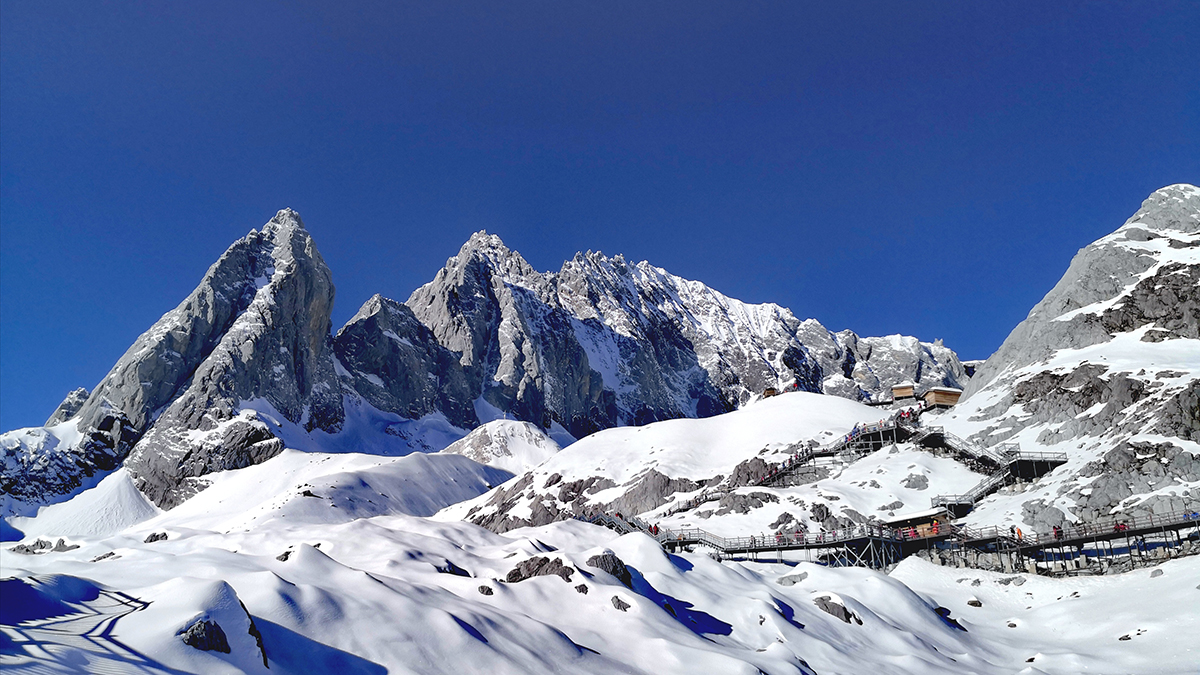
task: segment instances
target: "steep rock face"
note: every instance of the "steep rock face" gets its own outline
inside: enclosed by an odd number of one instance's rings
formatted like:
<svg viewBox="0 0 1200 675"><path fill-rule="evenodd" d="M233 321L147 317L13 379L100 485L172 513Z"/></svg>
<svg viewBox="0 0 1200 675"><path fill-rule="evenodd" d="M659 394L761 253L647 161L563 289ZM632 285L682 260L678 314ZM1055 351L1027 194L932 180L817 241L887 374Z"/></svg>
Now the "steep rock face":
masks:
<svg viewBox="0 0 1200 675"><path fill-rule="evenodd" d="M338 431L343 418L342 393L334 368L329 332L334 293L331 274L295 211L284 209L259 232L254 231L232 246L185 303L162 319L141 338L154 345L153 354L175 346L191 351L209 345L180 391L157 418L125 463L139 488L161 507L170 507L194 492L185 479L264 461L284 447L254 416L238 415L245 402L262 400L285 419L308 430ZM105 391L131 394L142 390L125 378L139 371L139 366L122 362L93 394L88 405ZM147 415L147 401L159 401L157 396L136 398L135 410ZM222 321L214 323L201 310L220 306ZM182 378L190 358L168 372ZM237 303L216 305L214 299L236 295ZM224 319L224 309L242 308L231 320ZM227 327L220 336L212 329L219 324Z"/></svg>
<svg viewBox="0 0 1200 675"><path fill-rule="evenodd" d="M69 393L47 420L43 426L48 427L54 426L63 422L75 416L86 402L90 394L86 388L80 387Z"/></svg>
<svg viewBox="0 0 1200 675"><path fill-rule="evenodd" d="M1153 285L1138 292L1137 283L1145 281L1148 270L1155 277L1166 268L1177 271L1174 261L1190 269L1195 256L1188 253L1196 247L1194 236L1200 231L1200 218L1197 214L1199 196L1196 186L1177 184L1158 190L1146 199L1139 210L1117 231L1080 250L1059 282L1012 332L997 351L978 371L964 390L965 399L989 384L1004 372L1030 365L1062 349L1081 348L1111 340L1114 331L1124 332L1151 322L1132 317L1127 320L1111 319L1107 326L1101 322L1101 314L1117 305L1119 299L1133 311L1138 303L1136 295L1153 295ZM1191 298L1191 309L1186 312L1167 295L1162 296L1160 306L1166 308L1174 306L1191 319L1180 317L1184 323L1196 324L1195 293L1185 294Z"/></svg>
<svg viewBox="0 0 1200 675"><path fill-rule="evenodd" d="M343 417L341 393L329 348L330 312L335 294L329 271L295 211L283 209L265 226L234 243L209 269L193 293L140 336L80 406L81 391L73 393L49 419L48 436L28 429L5 434L5 481L29 484L19 495L7 489L6 493L29 505L58 501L96 474L126 463L140 488L160 506L171 506L190 491L181 487L186 478L260 461L282 450L282 445L253 414L239 414L245 402L259 400L284 419L309 429L337 430ZM20 505L10 505L7 510L22 511Z"/></svg>
<svg viewBox="0 0 1200 675"><path fill-rule="evenodd" d="M620 423L611 391L605 392L600 374L592 369L586 354L575 337L570 317L554 305L552 281L537 273L520 255L506 248L498 237L477 232L430 282L414 292L407 303L417 318L430 329L444 347L461 354L460 362L477 397L498 409L548 428L556 421L577 436Z"/></svg>
<svg viewBox="0 0 1200 675"><path fill-rule="evenodd" d="M474 397L457 354L440 345L431 331L419 322L407 305L376 295L366 302L355 316L338 331L333 343L334 354L349 374L354 389L376 408L397 413L413 420L439 410L455 425L466 428L479 424L472 403Z"/></svg>
<svg viewBox="0 0 1200 675"><path fill-rule="evenodd" d="M1143 515L1178 510L1200 499L1200 480L1189 459L1200 453L1200 246L1200 188L1176 184L1153 193L1120 229L1081 250L1064 276L969 382L965 399L945 422L949 429L985 444L1014 440L1025 450L1054 450L1068 453L1069 461L1028 493L993 499L980 518L1011 520L1042 528L1076 519L1090 520L1115 514Z"/></svg>
<svg viewBox="0 0 1200 675"><path fill-rule="evenodd" d="M540 274L496 236L477 232L429 283L416 291L406 303L446 348L461 354L460 362L478 396L493 406L548 428L557 422L577 437L605 428L682 417L705 417L732 410L771 389L791 388L859 399L884 396L891 384L908 379L926 386L960 386L967 376L951 350L904 337L862 338L847 330L834 335L814 320L800 321L788 310L773 304L751 305L725 296L698 282L683 280L645 262L634 264L592 252L578 254L556 273Z"/></svg>

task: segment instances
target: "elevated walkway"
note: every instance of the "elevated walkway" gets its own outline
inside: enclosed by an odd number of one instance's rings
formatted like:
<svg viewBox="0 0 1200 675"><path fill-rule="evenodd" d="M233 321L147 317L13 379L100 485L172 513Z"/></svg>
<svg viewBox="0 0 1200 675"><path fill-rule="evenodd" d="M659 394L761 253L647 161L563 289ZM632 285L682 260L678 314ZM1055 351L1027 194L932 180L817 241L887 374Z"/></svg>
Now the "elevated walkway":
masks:
<svg viewBox="0 0 1200 675"><path fill-rule="evenodd" d="M640 519L601 514L578 519L608 527L620 533L641 532L655 539L664 549L674 552L704 545L724 556L760 558L772 555L782 563L784 551L805 551L809 560L831 566L858 566L883 569L912 554L923 553L943 564L1055 575L1102 572L1121 565L1135 567L1182 555L1200 553L1200 503L1192 508L1153 517L1112 519L1081 525L1068 525L1057 532L1017 534L1016 530L992 527L979 529L950 524L933 532L866 524L819 533L799 532L723 537L698 528L661 529Z"/></svg>
<svg viewBox="0 0 1200 675"><path fill-rule="evenodd" d="M1017 450L1003 455L1004 462L995 470L967 493L938 495L931 499L931 505L935 507L944 507L956 518L961 518L970 512L978 501L1006 486L1022 480L1035 480L1068 461L1065 453L1025 452Z"/></svg>

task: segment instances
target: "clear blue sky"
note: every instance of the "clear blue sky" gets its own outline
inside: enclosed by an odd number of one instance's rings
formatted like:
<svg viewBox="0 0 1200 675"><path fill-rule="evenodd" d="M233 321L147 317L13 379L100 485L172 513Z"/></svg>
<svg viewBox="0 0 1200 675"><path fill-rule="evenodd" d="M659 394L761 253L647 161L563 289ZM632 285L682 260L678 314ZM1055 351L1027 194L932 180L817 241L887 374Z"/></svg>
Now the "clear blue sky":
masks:
<svg viewBox="0 0 1200 675"><path fill-rule="evenodd" d="M40 424L70 388L95 385L140 333L181 300L228 245L287 205L300 211L333 271L338 291L335 328L375 292L405 300L478 228L496 233L540 270L556 269L578 250L592 249L649 261L746 301L780 303L835 330L942 338L964 358L986 358L1059 277L1077 249L1118 227L1154 188L1200 178L1200 2L893 2L866 3L426 2L69 2L2 0L0 27L0 429Z"/></svg>

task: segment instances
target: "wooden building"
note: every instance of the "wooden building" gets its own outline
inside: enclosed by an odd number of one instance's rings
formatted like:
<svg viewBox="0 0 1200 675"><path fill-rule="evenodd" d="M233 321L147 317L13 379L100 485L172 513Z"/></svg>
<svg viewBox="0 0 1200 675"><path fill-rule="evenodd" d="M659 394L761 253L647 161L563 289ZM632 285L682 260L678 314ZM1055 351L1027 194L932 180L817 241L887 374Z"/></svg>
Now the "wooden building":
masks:
<svg viewBox="0 0 1200 675"><path fill-rule="evenodd" d="M893 401L899 402L915 400L915 384L911 382L902 382L892 386L892 391Z"/></svg>
<svg viewBox="0 0 1200 675"><path fill-rule="evenodd" d="M906 514L889 518L883 520L887 527L906 531L910 528L922 537L935 536L942 534L948 534L949 530L944 526L951 521L951 516L944 506L919 512Z"/></svg>
<svg viewBox="0 0 1200 675"><path fill-rule="evenodd" d="M923 398L927 406L942 408L948 408L956 405L962 393L960 389L944 387L935 387L928 390L923 394Z"/></svg>

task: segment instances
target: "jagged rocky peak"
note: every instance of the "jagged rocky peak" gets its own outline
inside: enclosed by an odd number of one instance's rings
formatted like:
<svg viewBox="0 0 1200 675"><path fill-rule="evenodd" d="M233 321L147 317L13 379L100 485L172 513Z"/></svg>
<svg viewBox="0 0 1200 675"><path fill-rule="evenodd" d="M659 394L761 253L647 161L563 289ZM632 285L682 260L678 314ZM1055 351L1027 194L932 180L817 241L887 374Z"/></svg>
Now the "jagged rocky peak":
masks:
<svg viewBox="0 0 1200 675"><path fill-rule="evenodd" d="M43 426L47 427L56 425L65 421L75 416L87 400L91 393L85 388L80 387L69 393L51 415Z"/></svg>
<svg viewBox="0 0 1200 675"><path fill-rule="evenodd" d="M635 264L594 251L579 252L556 273L539 273L492 234L475 233L430 283L417 290L406 303L443 346L456 353L475 395L495 407L546 427L559 422L576 437L619 424L637 424L677 417L707 416L731 410L770 389L797 388L860 399L881 396L894 381L909 379L928 385L959 385L966 377L952 352L911 339L900 349L889 341L860 343L854 333L832 334L816 321L801 322L788 309L772 304L751 304L732 299L697 281L682 279L644 261Z"/></svg>
<svg viewBox="0 0 1200 675"><path fill-rule="evenodd" d="M485 271L488 276L497 276L505 283L522 285L535 290L544 286L545 276L538 272L525 260L521 254L507 247L499 236L482 230L473 234L461 248L458 254L448 260L443 270L451 277L460 277L476 270Z"/></svg>
<svg viewBox="0 0 1200 675"><path fill-rule="evenodd" d="M353 388L374 407L413 419L438 411L443 412L452 424L469 429L479 424L473 405L474 395L457 355L439 344L432 331L419 321L408 306L376 294L363 305L352 319L338 331L333 344L335 355L351 379Z"/></svg>
<svg viewBox="0 0 1200 675"><path fill-rule="evenodd" d="M1196 272L1181 272L1190 265L1187 251L1195 249L1195 236L1200 230L1200 188L1183 183L1156 190L1144 201L1140 209L1117 230L1080 250L1059 282L1010 334L997 352L977 371L963 395L968 399L1002 373L1033 364L1064 348L1082 348L1111 340L1113 335L1156 322L1188 324L1188 300L1195 303L1194 281L1188 281ZM1129 297L1127 305L1140 303L1133 295L1150 296L1161 283L1183 294L1178 303L1165 296L1165 306L1140 312L1117 312L1115 299Z"/></svg>
<svg viewBox="0 0 1200 675"><path fill-rule="evenodd" d="M1063 278L1010 334L998 351L975 374L947 427L982 444L1015 441L1025 450L1052 450L1066 453L1071 461L1042 481L1045 486L1037 494L1012 501L1011 518L1044 528L1061 523L1064 518L1090 520L1116 514L1142 516L1180 509L1200 495L1200 461L1195 460L1195 444L1200 441L1200 190L1190 185L1173 185L1153 193L1123 226L1079 251Z"/></svg>
<svg viewBox="0 0 1200 675"><path fill-rule="evenodd" d="M279 452L283 446L256 416L242 411L247 403L265 408L283 420L307 430L337 431L343 419L341 394L329 346L330 319L335 293L331 273L297 213L285 208L263 227L235 243L211 269L191 296L146 333L156 351L179 352L172 346L185 346L176 374L170 373L174 391L162 391L154 410L166 405L125 463L142 491L161 506L173 505L195 490L187 481L207 473L254 464Z"/></svg>
<svg viewBox="0 0 1200 675"><path fill-rule="evenodd" d="M174 309L168 312L134 342L73 415L79 441L71 444L66 433L53 442L47 435L10 445L23 481L41 492L22 496L32 503L53 501L97 472L115 468L133 451L126 464L160 505L185 477L248 463L247 447L258 443L257 458L280 450L267 431L239 417L241 402L263 400L282 418L312 428L336 429L342 416L340 394L327 347L334 290L331 274L297 213L284 208L263 227L234 242L207 271L197 287ZM73 403L59 410L48 421L58 420Z"/></svg>

